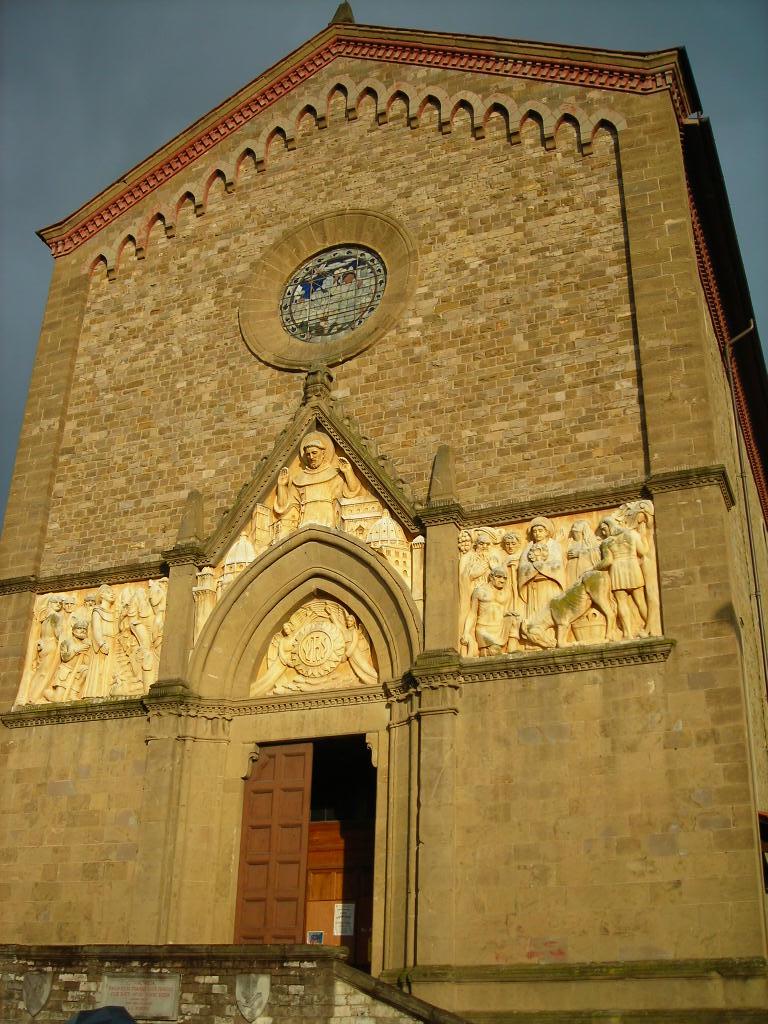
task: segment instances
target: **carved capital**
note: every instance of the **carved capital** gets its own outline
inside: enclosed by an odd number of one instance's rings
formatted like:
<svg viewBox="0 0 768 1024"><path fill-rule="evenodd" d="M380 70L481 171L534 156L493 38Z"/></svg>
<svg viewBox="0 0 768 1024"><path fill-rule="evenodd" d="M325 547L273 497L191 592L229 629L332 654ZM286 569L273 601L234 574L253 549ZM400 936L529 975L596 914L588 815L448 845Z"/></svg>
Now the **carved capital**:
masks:
<svg viewBox="0 0 768 1024"><path fill-rule="evenodd" d="M201 569L207 562L207 557L203 547L196 541L177 543L173 548L162 552L162 556L169 566L186 565L192 564Z"/></svg>
<svg viewBox="0 0 768 1024"><path fill-rule="evenodd" d="M594 671L616 666L656 663L666 661L676 642L663 637L650 637L631 641L590 647L584 646L575 646L538 652L530 652L476 659L461 659L462 678L465 685L494 679L505 680L583 671Z"/></svg>
<svg viewBox="0 0 768 1024"><path fill-rule="evenodd" d="M190 695L190 691L186 682L180 678L168 678L159 680L151 686L147 697L147 701L175 699L182 701Z"/></svg>
<svg viewBox="0 0 768 1024"><path fill-rule="evenodd" d="M243 781L248 781L252 776L257 763L261 756L261 750L257 743L255 745L248 757L248 763L246 773L241 777Z"/></svg>
<svg viewBox="0 0 768 1024"><path fill-rule="evenodd" d="M438 525L453 524L460 528L463 526L466 517L465 512L461 504L455 501L431 501L426 504L418 507L416 511L417 522L425 528Z"/></svg>
<svg viewBox="0 0 768 1024"><path fill-rule="evenodd" d="M205 705L170 700L172 701L147 701L146 705L149 721L147 742L166 739L217 742L228 742L233 714L230 708L220 705Z"/></svg>

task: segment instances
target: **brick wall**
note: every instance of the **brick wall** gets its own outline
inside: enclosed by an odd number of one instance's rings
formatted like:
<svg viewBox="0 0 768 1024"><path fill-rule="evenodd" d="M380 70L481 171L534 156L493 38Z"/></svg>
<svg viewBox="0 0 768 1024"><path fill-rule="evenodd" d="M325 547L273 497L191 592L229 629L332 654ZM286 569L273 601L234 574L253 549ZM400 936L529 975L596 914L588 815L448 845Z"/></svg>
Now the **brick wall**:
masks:
<svg viewBox="0 0 768 1024"><path fill-rule="evenodd" d="M345 965L346 950L328 947L286 946L234 947L47 947L37 948L0 946L0 1014L3 1024L25 1024L30 1018L24 1006L22 987L24 974L31 970L49 972L53 978L50 998L35 1019L40 1024L64 1024L76 1012L101 1006L98 992L103 975L180 977L178 1021L199 1024L222 1024L244 1020L236 1003L235 985L237 974L267 974L270 979L270 995L259 1019L281 1024L299 1024L309 1019L334 1024L345 1024L354 1019L399 1024L430 1020L433 1024L462 1024L461 1018L437 1009Z"/></svg>

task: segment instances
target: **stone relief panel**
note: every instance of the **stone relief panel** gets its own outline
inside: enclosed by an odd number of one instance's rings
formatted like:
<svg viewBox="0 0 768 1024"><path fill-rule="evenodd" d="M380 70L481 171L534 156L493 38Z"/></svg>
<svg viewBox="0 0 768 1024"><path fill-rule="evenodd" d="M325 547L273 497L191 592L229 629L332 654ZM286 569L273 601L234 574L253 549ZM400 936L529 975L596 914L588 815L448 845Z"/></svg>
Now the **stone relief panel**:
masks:
<svg viewBox="0 0 768 1024"><path fill-rule="evenodd" d="M118 585L103 585L98 588L38 596L21 685L16 705L63 703L84 699L130 697L144 695L157 677L165 614L167 581L162 579Z"/></svg>
<svg viewBox="0 0 768 1024"><path fill-rule="evenodd" d="M272 639L250 690L251 698L294 693L376 685L379 680L370 641L363 627L351 612L336 601L320 597L309 600L290 616Z"/></svg>
<svg viewBox="0 0 768 1024"><path fill-rule="evenodd" d="M660 610L653 503L645 499L628 502L616 509L551 519L539 516L528 522L498 528L484 527L459 534L459 645L463 657L495 656L529 650L611 642L661 634Z"/></svg>
<svg viewBox="0 0 768 1024"><path fill-rule="evenodd" d="M381 555L397 570L419 603L423 595L423 564L424 542L421 536L409 537L379 500L361 482L349 460L338 453L331 438L322 431L310 431L302 439L297 457L279 471L276 485L263 504L256 504L247 528L235 541L220 565L204 567L198 575L195 590L195 641L224 591L239 574L271 545L276 544L304 526L319 525L346 533L367 544Z"/></svg>

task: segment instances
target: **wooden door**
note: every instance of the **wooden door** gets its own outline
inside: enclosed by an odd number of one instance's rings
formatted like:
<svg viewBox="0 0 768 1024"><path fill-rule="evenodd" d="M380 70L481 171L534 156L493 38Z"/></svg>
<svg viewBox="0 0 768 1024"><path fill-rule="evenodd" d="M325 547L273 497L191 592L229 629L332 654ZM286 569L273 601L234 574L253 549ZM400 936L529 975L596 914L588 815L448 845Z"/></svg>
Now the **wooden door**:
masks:
<svg viewBox="0 0 768 1024"><path fill-rule="evenodd" d="M350 964L363 969L370 967L372 914L374 822L356 822L324 821L310 823L309 835L306 926L307 932L322 933L322 944L350 947ZM351 911L351 930L345 931L335 929L336 908L341 904Z"/></svg>
<svg viewBox="0 0 768 1024"><path fill-rule="evenodd" d="M235 943L299 943L304 941L306 874L312 767L312 743L262 747L251 777L246 783L242 829L235 935Z"/></svg>

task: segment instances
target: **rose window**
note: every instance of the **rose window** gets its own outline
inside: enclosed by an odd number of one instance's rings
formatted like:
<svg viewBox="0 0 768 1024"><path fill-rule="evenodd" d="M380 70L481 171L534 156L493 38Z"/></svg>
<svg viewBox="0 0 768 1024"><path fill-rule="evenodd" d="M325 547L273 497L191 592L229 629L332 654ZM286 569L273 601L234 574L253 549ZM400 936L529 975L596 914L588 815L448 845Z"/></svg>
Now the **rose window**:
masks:
<svg viewBox="0 0 768 1024"><path fill-rule="evenodd" d="M345 245L325 249L301 264L289 280L283 292L280 308L283 327L291 336L306 342L319 342L345 335L360 326L378 307L385 289L387 273L382 259L372 250L356 245Z"/></svg>

